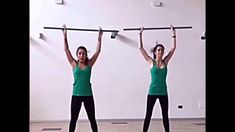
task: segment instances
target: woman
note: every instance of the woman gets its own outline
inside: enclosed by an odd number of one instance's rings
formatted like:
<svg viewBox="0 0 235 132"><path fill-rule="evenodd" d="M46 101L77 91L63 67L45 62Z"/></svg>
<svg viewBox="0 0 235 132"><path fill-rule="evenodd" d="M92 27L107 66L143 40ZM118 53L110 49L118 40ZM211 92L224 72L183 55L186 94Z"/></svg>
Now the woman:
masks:
<svg viewBox="0 0 235 132"><path fill-rule="evenodd" d="M168 109L168 97L166 80L168 64L173 55L176 48L176 33L174 28L171 24L172 38L172 47L168 54L163 58L164 50L164 46L161 44L157 44L153 49L153 58L150 57L147 53L143 47L142 34L144 28L142 27L139 33L139 39L140 43L139 45L139 49L141 53L150 66L151 78L151 82L148 93L147 100L147 106L145 118L143 128L143 132L147 132L148 130L151 118L154 105L157 99L159 99L160 104L162 112L163 122L165 132L170 132L169 126Z"/></svg>
<svg viewBox="0 0 235 132"><path fill-rule="evenodd" d="M63 29L64 43L64 48L67 58L69 62L72 67L73 73L74 78L73 89L71 104L71 118L69 126L69 132L74 132L76 127L76 124L81 107L82 101L84 104L84 106L93 132L98 132L98 130L95 115L95 107L94 102L91 85L90 81L91 73L92 68L98 57L100 53L101 49L101 45L102 37L103 33L101 27L98 34L98 40L97 44L96 51L93 56L89 60L87 54L87 50L86 48L82 46L78 47L76 52L77 60L73 58L69 49L67 38L67 32L66 27L67 26L63 25Z"/></svg>

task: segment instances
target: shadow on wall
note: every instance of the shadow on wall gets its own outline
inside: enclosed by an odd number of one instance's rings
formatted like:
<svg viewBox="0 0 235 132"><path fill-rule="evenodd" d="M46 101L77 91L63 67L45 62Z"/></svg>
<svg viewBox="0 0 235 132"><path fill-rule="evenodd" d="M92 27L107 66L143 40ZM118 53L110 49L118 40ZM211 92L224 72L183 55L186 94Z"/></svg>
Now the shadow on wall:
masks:
<svg viewBox="0 0 235 132"><path fill-rule="evenodd" d="M45 43L46 42L40 42L40 43L32 37L30 37L30 45L39 51L44 55L47 55L45 56L52 58L50 59L54 59L57 57L51 52L53 51L48 51L50 50L46 48L48 47L44 47L47 45L41 45Z"/></svg>
<svg viewBox="0 0 235 132"><path fill-rule="evenodd" d="M34 38L30 36L30 44L35 47L39 48L43 48L42 47Z"/></svg>
<svg viewBox="0 0 235 132"><path fill-rule="evenodd" d="M45 41L47 41L47 37L41 33L39 33L39 39L41 39Z"/></svg>
<svg viewBox="0 0 235 132"><path fill-rule="evenodd" d="M41 55L45 56L50 60L54 62L59 63L61 66L61 62L64 62L64 60L63 60L56 55L53 50L48 49L48 47L45 47L48 45L41 45L45 43L49 44L48 43L44 41L45 42L40 42L40 43L32 37L30 35L30 46L31 46L38 50L41 54Z"/></svg>
<svg viewBox="0 0 235 132"><path fill-rule="evenodd" d="M138 45L139 45L138 42L131 39L123 35L119 34L118 34L116 38L118 40L134 48L139 48ZM151 52L152 48L153 47L145 46L144 45L145 50L149 53L152 54L152 50Z"/></svg>
<svg viewBox="0 0 235 132"><path fill-rule="evenodd" d="M132 47L137 48L138 48L138 42L131 39L127 37L120 34L118 34L116 38L118 40Z"/></svg>

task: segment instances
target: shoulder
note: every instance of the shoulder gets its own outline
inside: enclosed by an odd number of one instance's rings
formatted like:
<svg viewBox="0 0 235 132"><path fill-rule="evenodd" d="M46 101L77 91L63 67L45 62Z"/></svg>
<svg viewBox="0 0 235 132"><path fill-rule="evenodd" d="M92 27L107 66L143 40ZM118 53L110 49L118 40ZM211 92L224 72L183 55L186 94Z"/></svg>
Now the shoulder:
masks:
<svg viewBox="0 0 235 132"><path fill-rule="evenodd" d="M77 67L78 62L76 61L77 60L73 61L71 65L73 70L74 69Z"/></svg>
<svg viewBox="0 0 235 132"><path fill-rule="evenodd" d="M165 60L167 59L163 59L163 62L166 67L168 64L169 63Z"/></svg>
<svg viewBox="0 0 235 132"><path fill-rule="evenodd" d="M151 69L155 63L154 59L150 57L149 61L148 59L148 63L150 67Z"/></svg>
<svg viewBox="0 0 235 132"><path fill-rule="evenodd" d="M89 60L88 59L86 66L92 68L93 66L92 62Z"/></svg>
<svg viewBox="0 0 235 132"><path fill-rule="evenodd" d="M85 65L90 69L92 69L92 66L88 65Z"/></svg>

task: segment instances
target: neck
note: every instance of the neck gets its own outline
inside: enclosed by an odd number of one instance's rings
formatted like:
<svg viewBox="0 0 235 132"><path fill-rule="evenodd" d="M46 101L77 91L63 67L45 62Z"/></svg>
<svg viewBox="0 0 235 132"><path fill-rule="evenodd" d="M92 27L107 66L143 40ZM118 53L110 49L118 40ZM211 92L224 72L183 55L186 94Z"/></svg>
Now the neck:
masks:
<svg viewBox="0 0 235 132"><path fill-rule="evenodd" d="M80 65L84 65L86 64L82 61L83 62L79 61L78 64Z"/></svg>
<svg viewBox="0 0 235 132"><path fill-rule="evenodd" d="M161 61L162 63L162 58L156 58L156 60L155 58L156 62L160 63Z"/></svg>

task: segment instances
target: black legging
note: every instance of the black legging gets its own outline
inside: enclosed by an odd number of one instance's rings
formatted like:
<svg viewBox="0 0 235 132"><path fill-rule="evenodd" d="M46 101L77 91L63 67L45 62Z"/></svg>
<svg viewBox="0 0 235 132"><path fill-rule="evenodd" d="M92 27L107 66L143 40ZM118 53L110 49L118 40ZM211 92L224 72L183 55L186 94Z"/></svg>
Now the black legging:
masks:
<svg viewBox="0 0 235 132"><path fill-rule="evenodd" d="M76 124L81 107L82 102L84 102L84 106L88 116L88 118L90 122L91 127L93 132L98 132L97 125L95 117L95 112L94 101L93 96L72 96L71 107L71 118L69 128L69 132L74 132L76 127Z"/></svg>
<svg viewBox="0 0 235 132"><path fill-rule="evenodd" d="M144 122L143 132L147 132L148 130L151 118L154 105L157 99L158 97L159 99L159 100L161 108L163 120L163 124L164 126L165 132L170 132L169 127L168 109L168 96L166 95L148 95L147 100L147 107L146 114Z"/></svg>

